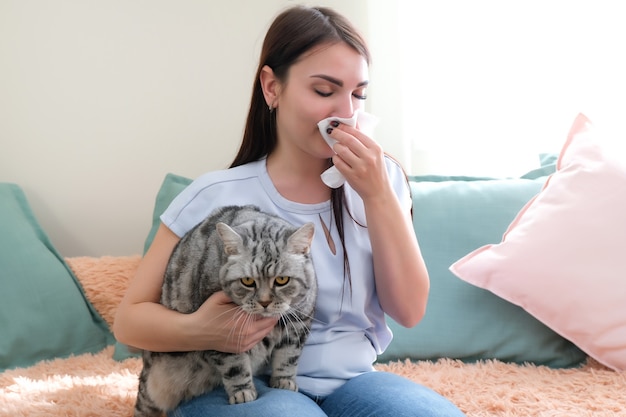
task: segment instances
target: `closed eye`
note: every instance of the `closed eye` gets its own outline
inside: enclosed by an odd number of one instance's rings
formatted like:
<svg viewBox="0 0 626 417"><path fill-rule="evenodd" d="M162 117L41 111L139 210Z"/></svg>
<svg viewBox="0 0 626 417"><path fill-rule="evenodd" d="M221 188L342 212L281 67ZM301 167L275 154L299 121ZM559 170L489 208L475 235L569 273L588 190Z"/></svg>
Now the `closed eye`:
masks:
<svg viewBox="0 0 626 417"><path fill-rule="evenodd" d="M326 98L331 96L332 94L333 96L333 92L324 92L316 89L315 92L322 97ZM360 94L355 92L351 94L353 95L352 96L359 100L365 100L367 99L367 95L365 94Z"/></svg>
<svg viewBox="0 0 626 417"><path fill-rule="evenodd" d="M325 92L315 89L315 92L322 97L329 97L334 93L332 92Z"/></svg>

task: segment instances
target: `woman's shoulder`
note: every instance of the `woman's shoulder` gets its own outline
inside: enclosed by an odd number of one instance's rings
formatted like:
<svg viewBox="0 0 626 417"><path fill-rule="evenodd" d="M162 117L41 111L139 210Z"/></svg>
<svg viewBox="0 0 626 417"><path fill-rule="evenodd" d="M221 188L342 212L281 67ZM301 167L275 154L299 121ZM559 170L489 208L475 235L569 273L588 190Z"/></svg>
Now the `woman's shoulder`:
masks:
<svg viewBox="0 0 626 417"><path fill-rule="evenodd" d="M180 237L202 220L215 208L226 205L239 204L244 200L255 190L259 188L259 161L228 169L212 171L198 177L175 197L161 217L162 222Z"/></svg>
<svg viewBox="0 0 626 417"><path fill-rule="evenodd" d="M410 199L410 188L407 174L399 161L389 155L385 155L385 162L389 180L396 193L401 200L402 201L407 199L408 194Z"/></svg>
<svg viewBox="0 0 626 417"><path fill-rule="evenodd" d="M399 161L393 157L385 153L385 158L386 168L389 175L393 178L398 177L406 179L406 172Z"/></svg>
<svg viewBox="0 0 626 417"><path fill-rule="evenodd" d="M225 182L249 179L250 178L259 176L259 167L262 161L260 160L235 167L226 169L211 171L201 175L193 181L190 187L204 187Z"/></svg>

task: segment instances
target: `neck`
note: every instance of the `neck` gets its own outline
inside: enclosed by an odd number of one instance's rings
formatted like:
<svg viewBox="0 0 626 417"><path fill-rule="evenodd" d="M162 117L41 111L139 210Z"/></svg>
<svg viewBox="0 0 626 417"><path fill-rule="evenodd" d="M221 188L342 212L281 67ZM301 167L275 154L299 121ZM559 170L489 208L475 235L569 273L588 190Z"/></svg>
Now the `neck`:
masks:
<svg viewBox="0 0 626 417"><path fill-rule="evenodd" d="M282 196L291 201L307 204L313 204L328 201L330 197L330 190L322 181L320 177L321 173L331 165L328 160L309 158L301 160L294 158L284 158L275 152L267 157L267 171L275 187Z"/></svg>

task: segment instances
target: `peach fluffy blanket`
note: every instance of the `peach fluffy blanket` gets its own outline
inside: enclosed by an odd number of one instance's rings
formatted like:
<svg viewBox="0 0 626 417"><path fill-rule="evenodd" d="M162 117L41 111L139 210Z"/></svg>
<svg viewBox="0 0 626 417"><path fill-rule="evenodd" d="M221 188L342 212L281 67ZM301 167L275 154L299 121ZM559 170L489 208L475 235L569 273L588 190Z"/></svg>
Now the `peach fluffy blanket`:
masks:
<svg viewBox="0 0 626 417"><path fill-rule="evenodd" d="M442 359L436 362L399 362L377 365L378 369L397 373L432 388L452 400L470 417L499 416L626 416L626 374L614 372L589 359L583 367L575 369L552 369L530 365L516 365L493 361L466 364L456 360ZM140 359L128 359L120 363L112 359L113 347L109 347L95 355L86 354L69 358L43 362L28 368L11 370L0 374L0 416L24 417L57 416L131 416L137 387L137 375L141 367ZM111 324L118 303L139 262L139 256L127 257L67 258L68 262L80 280L88 297L107 322Z"/></svg>

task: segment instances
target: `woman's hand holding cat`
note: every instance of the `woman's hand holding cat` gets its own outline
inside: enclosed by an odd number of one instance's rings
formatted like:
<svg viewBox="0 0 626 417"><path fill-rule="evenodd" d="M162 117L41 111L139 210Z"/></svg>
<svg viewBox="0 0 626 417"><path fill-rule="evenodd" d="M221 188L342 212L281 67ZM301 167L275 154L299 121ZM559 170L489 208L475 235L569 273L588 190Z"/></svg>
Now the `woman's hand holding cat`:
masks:
<svg viewBox="0 0 626 417"><path fill-rule="evenodd" d="M220 291L208 298L204 303L194 314L200 330L206 338L207 349L231 353L241 353L249 350L266 336L276 325L278 318L267 318L243 312L224 292Z"/></svg>

